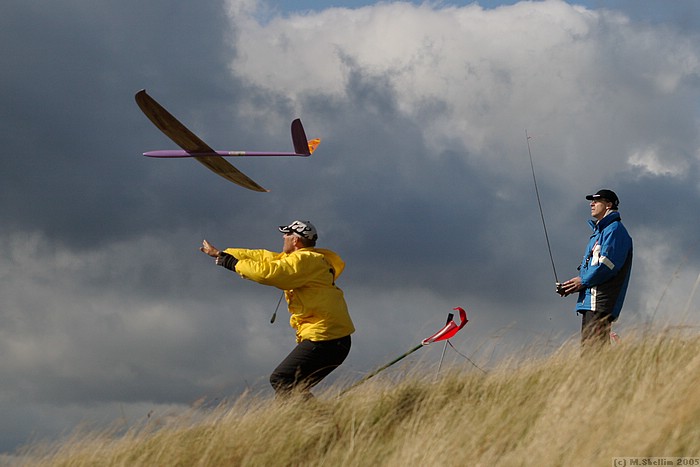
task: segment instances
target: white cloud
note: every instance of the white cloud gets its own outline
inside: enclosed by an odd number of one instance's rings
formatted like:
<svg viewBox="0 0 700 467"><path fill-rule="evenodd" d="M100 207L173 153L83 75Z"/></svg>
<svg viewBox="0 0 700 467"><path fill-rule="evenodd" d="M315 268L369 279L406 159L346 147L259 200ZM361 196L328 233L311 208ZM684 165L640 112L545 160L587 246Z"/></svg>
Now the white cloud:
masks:
<svg viewBox="0 0 700 467"><path fill-rule="evenodd" d="M522 3L487 11L477 5L434 7L428 4L390 3L355 9L334 8L314 13L281 17L262 25L250 16L232 14L238 52L231 62L231 72L261 88L283 95L300 106L308 94L343 101L351 72L382 78L394 94L400 114L420 123L424 136L436 153L453 149L477 155L489 169L507 177L512 156L523 152L523 129L549 136L551 152L538 154L552 174L565 170L584 174L603 162L611 173L626 169L627 145L651 144L668 122L663 117L675 105L668 95L687 92L683 88L700 75L697 45L669 29L641 26L618 14L591 10L554 0ZM632 155L630 162L656 172L666 158L677 159L677 154L663 153L654 164L643 154ZM587 189L589 184L581 178L570 181L558 176L570 188ZM663 171L676 174L683 166L673 163ZM644 119L639 125L629 120Z"/></svg>
<svg viewBox="0 0 700 467"><path fill-rule="evenodd" d="M634 152L628 159L629 164L638 169L644 174L648 174L656 176L667 176L680 177L687 173L690 165L686 160L676 161L659 153L658 148L651 147Z"/></svg>

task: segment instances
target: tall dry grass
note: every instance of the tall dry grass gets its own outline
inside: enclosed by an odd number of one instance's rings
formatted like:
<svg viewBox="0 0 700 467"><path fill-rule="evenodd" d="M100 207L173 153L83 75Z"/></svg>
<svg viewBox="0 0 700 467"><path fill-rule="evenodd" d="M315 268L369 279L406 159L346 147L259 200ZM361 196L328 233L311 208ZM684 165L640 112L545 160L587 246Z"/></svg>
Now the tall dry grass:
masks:
<svg viewBox="0 0 700 467"><path fill-rule="evenodd" d="M212 410L198 409L162 424L154 422L122 433L106 432L78 433L69 440L53 446L32 446L22 455L22 465L49 466L331 466L405 465L486 466L610 465L614 456L700 456L700 337L665 332L655 336L628 337L622 344L583 356L576 345L566 346L550 357L526 359L503 364L488 373L452 368L435 381L433 376L410 374L396 382L376 378L337 398L341 388L332 388L309 402L295 400L283 403L247 395Z"/></svg>

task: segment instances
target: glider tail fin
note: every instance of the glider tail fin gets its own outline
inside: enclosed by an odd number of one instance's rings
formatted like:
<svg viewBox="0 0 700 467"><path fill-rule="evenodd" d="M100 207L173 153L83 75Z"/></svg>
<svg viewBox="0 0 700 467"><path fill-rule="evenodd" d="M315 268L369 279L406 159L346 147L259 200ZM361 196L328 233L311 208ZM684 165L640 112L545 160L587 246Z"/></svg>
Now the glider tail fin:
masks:
<svg viewBox="0 0 700 467"><path fill-rule="evenodd" d="M311 155L320 143L320 139L316 139L308 141L302 124L300 119L295 119L291 125L291 132L295 153L302 155Z"/></svg>

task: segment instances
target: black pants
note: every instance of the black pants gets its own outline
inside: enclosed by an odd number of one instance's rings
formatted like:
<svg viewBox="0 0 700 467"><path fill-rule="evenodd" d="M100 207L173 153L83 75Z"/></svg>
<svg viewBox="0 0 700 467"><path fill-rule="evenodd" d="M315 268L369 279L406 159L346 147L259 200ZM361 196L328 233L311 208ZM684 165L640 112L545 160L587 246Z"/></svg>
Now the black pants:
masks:
<svg viewBox="0 0 700 467"><path fill-rule="evenodd" d="M602 345L609 343L612 321L608 313L595 312L588 310L579 311L582 315L581 341L582 345L588 346L593 345L593 346Z"/></svg>
<svg viewBox="0 0 700 467"><path fill-rule="evenodd" d="M299 343L277 367L270 376L270 382L277 395L285 395L296 389L305 392L318 383L342 363L349 353L351 345L350 335L342 338L326 341L313 341L305 340Z"/></svg>

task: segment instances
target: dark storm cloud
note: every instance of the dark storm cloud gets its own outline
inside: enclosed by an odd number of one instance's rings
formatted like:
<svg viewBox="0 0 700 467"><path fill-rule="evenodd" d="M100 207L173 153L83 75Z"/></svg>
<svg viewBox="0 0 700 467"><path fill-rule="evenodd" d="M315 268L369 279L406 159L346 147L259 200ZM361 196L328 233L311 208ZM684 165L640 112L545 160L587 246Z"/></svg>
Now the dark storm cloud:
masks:
<svg viewBox="0 0 700 467"><path fill-rule="evenodd" d="M202 226L193 237L173 241L173 235L184 226L205 224L219 206L206 201L232 186L193 162L184 172L182 166L158 164L139 156L144 150L171 146L137 109L132 95L144 87L202 128L218 121L230 121L234 140L237 126L233 118L238 84L226 74L226 62L235 51L223 42L231 31L220 2L199 2L188 6L166 2L8 2L4 3L0 17L0 52L5 70L1 78L0 117L2 124L3 158L0 182L3 247L2 279L3 355L2 406L27 406L23 424L3 415L8 426L27 427L18 437L3 436L5 450L33 430L39 437L50 424L29 409L34 403L54 407L101 403L167 400L186 403L206 394L240 391L242 380L221 374L224 366L244 379L251 371L230 362L231 339L242 338L244 315L233 321L230 303L199 304L213 291L185 292L193 279L188 272L198 259L196 239L206 232ZM241 296L238 306L245 307L246 300Z"/></svg>
<svg viewBox="0 0 700 467"><path fill-rule="evenodd" d="M197 104L217 113L224 102L231 103L235 82L221 78L226 67L224 60L232 51L222 45L228 27L218 2L202 2L195 5L176 5L169 2L50 2L11 2L3 8L0 46L7 73L3 73L2 121L6 122L3 148L6 155L2 170L3 218L12 219L6 227L39 229L72 246L98 243L132 233L151 219L153 226L175 225L180 216L164 211L157 197L164 191L185 205L193 186L175 190L181 180L164 181L160 169L139 156L145 142L163 142L135 106L132 95L141 87L154 88L153 92L186 109ZM187 91L194 81L199 83L195 90Z"/></svg>

